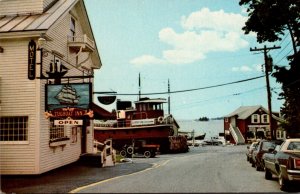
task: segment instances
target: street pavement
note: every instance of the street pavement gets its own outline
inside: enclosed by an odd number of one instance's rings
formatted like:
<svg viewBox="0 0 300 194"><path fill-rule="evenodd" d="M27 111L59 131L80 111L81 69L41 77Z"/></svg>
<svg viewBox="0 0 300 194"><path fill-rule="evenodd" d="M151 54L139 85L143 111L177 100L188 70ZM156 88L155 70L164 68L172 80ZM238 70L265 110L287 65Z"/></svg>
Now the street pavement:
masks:
<svg viewBox="0 0 300 194"><path fill-rule="evenodd" d="M230 192L241 193L245 192L276 193L281 192L275 176L271 181L264 179L264 172L257 172L246 160L246 145L239 146L218 146L190 147L190 153L170 154L159 155L154 158L134 157L131 162L120 163L113 167L106 167L102 168L83 165L79 163L74 163L40 175L14 176L1 176L1 191L5 193L111 193L173 193L209 193L213 192L222 193ZM296 184L292 192L300 192Z"/></svg>
<svg viewBox="0 0 300 194"><path fill-rule="evenodd" d="M74 189L100 181L118 176L130 174L148 168L153 165L149 163L119 163L112 167L107 167L101 168L93 166L87 166L77 162L70 164L40 175L21 175L15 176L9 175L1 176L1 194L4 193L67 193Z"/></svg>

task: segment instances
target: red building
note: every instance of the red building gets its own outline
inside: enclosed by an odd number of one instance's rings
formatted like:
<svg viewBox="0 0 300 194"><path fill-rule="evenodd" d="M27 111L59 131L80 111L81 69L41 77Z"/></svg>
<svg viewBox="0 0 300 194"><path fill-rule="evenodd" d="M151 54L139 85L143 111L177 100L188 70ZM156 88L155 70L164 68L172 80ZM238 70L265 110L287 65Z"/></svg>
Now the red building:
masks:
<svg viewBox="0 0 300 194"><path fill-rule="evenodd" d="M271 137L271 133L269 125L269 117L268 112L265 108L260 105L254 106L242 106L237 109L228 115L224 116L224 132L226 136L227 141L229 141L234 144L243 144L258 139L266 139ZM279 117L279 113L274 113L273 111L272 118L272 126L276 131L276 138L284 138L285 134L284 131L278 130L278 123L284 121Z"/></svg>

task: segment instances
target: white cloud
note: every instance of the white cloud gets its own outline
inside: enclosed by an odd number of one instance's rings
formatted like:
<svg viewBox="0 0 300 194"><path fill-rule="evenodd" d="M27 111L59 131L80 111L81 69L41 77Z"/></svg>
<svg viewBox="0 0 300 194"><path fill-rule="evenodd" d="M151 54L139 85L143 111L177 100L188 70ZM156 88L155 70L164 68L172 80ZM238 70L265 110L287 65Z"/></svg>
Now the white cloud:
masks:
<svg viewBox="0 0 300 194"><path fill-rule="evenodd" d="M188 17L184 16L181 19L181 23L184 29L190 30L199 29L207 29L219 31L231 32L233 31L237 32L241 32L241 28L244 24L247 19L247 18L239 14L230 13L226 13L222 10L216 11L211 11L207 8L202 8L200 11L191 13Z"/></svg>
<svg viewBox="0 0 300 194"><path fill-rule="evenodd" d="M188 16L182 16L181 21L181 26L184 31L180 33L171 28L164 28L159 33L159 38L161 42L170 45L170 49L162 51L162 58L160 59L154 56L148 55L143 55L132 60L131 63L137 65L141 65L149 63L154 64L160 64L164 63L173 64L183 64L192 63L204 59L207 53L214 52L232 52L248 46L248 42L242 38L243 33L241 29L247 19L240 14L226 13L222 10L216 11L210 11L207 7L200 10L192 13Z"/></svg>
<svg viewBox="0 0 300 194"><path fill-rule="evenodd" d="M238 67L232 67L232 68L231 70L235 72L249 72L256 71L260 72L262 69L261 70L261 65L259 64L255 65L252 65L252 67L245 65Z"/></svg>
<svg viewBox="0 0 300 194"><path fill-rule="evenodd" d="M152 64L162 64L166 62L163 60L150 55L142 55L142 56L135 58L130 61L131 64L137 65Z"/></svg>
<svg viewBox="0 0 300 194"><path fill-rule="evenodd" d="M244 65L245 66L238 67L234 67L233 66L232 71L239 72L250 72L254 70L248 66Z"/></svg>

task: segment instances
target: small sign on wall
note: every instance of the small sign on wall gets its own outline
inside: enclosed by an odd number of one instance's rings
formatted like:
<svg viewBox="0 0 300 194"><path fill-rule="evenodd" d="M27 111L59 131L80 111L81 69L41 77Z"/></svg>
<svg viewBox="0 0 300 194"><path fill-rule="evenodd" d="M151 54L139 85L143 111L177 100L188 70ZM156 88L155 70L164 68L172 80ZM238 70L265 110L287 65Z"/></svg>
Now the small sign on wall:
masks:
<svg viewBox="0 0 300 194"><path fill-rule="evenodd" d="M65 120L54 120L54 125L83 125L83 120L76 120L69 119Z"/></svg>
<svg viewBox="0 0 300 194"><path fill-rule="evenodd" d="M31 40L28 45L28 79L30 80L34 80L36 75L36 45L35 41Z"/></svg>

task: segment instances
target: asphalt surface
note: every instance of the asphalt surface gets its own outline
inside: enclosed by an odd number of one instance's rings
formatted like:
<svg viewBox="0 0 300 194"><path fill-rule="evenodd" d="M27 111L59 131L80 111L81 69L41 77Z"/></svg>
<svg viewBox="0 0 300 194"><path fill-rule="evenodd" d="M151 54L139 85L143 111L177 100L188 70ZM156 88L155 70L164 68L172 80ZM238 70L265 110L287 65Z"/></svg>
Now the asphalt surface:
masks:
<svg viewBox="0 0 300 194"><path fill-rule="evenodd" d="M112 167L106 167L102 168L93 166L88 166L77 162L70 164L48 172L44 173L40 175L7 175L1 176L1 193L67 193L77 188L107 179L123 175L131 174L139 171L143 170L152 166L152 164L146 163L134 163L136 162L119 163Z"/></svg>

